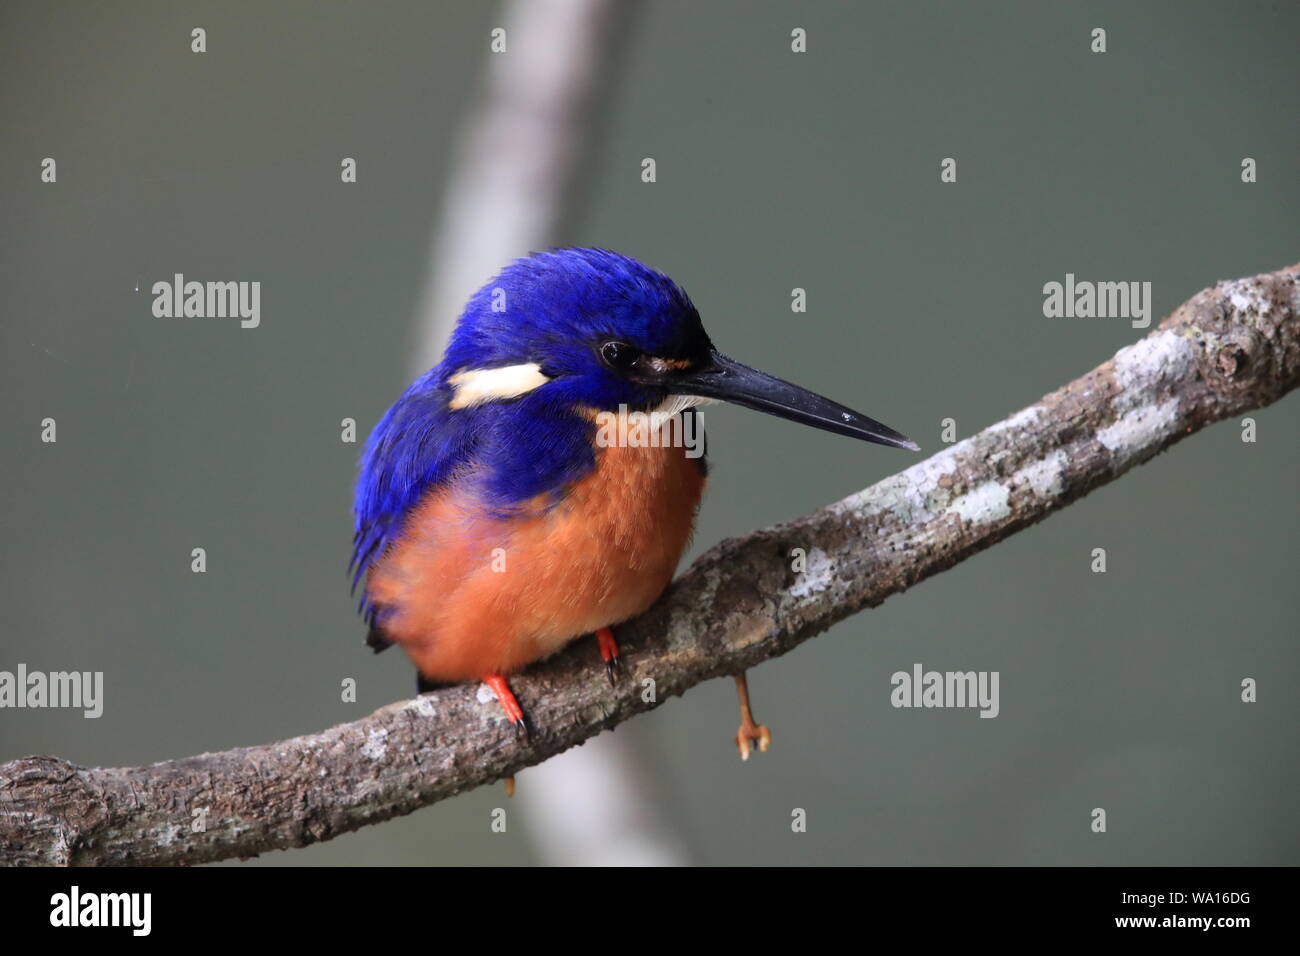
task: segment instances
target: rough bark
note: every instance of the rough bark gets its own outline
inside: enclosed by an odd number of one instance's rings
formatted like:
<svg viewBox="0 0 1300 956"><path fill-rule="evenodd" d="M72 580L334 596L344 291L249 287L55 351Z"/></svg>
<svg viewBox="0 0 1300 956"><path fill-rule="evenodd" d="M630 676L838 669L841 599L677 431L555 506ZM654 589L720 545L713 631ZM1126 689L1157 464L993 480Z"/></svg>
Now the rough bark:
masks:
<svg viewBox="0 0 1300 956"><path fill-rule="evenodd" d="M1300 266L1221 284L1193 296L1149 335L1086 375L1009 418L864 491L796 520L721 543L700 558L647 614L619 630L627 676L612 689L586 641L512 681L536 728L530 741L518 738L485 688L462 685L382 708L366 718L289 740L132 768L85 769L52 757L27 757L0 766L0 860L32 864L151 864L196 863L302 846L393 817L517 772L706 681L780 655L851 614L871 607L1056 511L1206 425L1273 403L1300 382ZM800 547L807 555L806 571L792 571L791 551ZM194 832L192 810L207 807L206 830Z"/></svg>

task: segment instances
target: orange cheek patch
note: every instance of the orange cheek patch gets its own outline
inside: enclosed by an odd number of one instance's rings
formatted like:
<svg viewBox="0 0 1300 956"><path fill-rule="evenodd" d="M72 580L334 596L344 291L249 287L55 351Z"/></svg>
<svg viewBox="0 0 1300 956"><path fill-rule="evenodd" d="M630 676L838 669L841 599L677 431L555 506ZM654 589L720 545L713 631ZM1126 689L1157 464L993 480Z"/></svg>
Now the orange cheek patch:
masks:
<svg viewBox="0 0 1300 956"><path fill-rule="evenodd" d="M473 498L471 481L433 493L414 511L401 538L370 572L367 585L372 601L385 608L384 631L403 647L424 676L437 680L473 679L489 673L511 673L555 652L573 638L625 620L645 610L666 587L690 538L704 480L697 463L678 448L599 448L594 473L570 486L562 501L548 509L544 500L530 502L509 518L488 515Z"/></svg>

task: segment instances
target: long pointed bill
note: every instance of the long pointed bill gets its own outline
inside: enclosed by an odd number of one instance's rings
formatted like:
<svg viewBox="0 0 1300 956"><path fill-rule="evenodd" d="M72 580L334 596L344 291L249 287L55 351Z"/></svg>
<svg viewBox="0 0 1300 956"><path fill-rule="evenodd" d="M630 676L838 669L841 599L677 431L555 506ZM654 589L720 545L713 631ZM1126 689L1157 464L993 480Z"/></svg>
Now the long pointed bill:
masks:
<svg viewBox="0 0 1300 956"><path fill-rule="evenodd" d="M744 365L714 350L710 365L674 377L667 386L671 392L723 400L835 433L879 444L915 451L920 447L904 435L862 414L798 386Z"/></svg>

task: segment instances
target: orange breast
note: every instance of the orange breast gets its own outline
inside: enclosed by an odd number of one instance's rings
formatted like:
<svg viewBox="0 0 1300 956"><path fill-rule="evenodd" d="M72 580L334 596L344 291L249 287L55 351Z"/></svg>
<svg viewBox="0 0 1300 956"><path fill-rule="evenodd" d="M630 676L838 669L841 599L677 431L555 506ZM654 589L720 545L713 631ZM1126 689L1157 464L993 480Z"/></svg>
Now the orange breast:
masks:
<svg viewBox="0 0 1300 956"><path fill-rule="evenodd" d="M386 609L383 632L402 647L423 675L432 680L476 679L492 673L509 674L554 653L575 637L630 619L650 606L668 584L691 535L704 483L701 467L679 447L598 447L595 472L570 486L561 502L545 510L539 501L506 518L488 514L476 500L471 479L434 492L413 512L402 537L370 572L367 586L372 601Z"/></svg>

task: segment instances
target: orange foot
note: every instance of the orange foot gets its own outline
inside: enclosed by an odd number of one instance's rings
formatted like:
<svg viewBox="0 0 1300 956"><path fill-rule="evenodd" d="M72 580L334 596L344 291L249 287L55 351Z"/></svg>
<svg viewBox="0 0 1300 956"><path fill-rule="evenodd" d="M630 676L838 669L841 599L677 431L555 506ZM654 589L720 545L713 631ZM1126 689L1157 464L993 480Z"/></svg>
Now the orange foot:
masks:
<svg viewBox="0 0 1300 956"><path fill-rule="evenodd" d="M620 652L612 631L608 626L597 630L596 634L601 655L606 665L606 670L609 680L612 686L622 671Z"/></svg>
<svg viewBox="0 0 1300 956"><path fill-rule="evenodd" d="M735 674L742 721L735 739L742 760L748 760L751 753L751 743L757 743L760 752L767 752L771 743L771 733L765 725L758 724L754 721L750 705L746 673Z"/></svg>
<svg viewBox="0 0 1300 956"><path fill-rule="evenodd" d="M525 737L529 737L529 727L524 713L521 707L510 688L504 676L497 674L491 674L484 677L483 681L495 694L506 716L512 723L519 734Z"/></svg>

